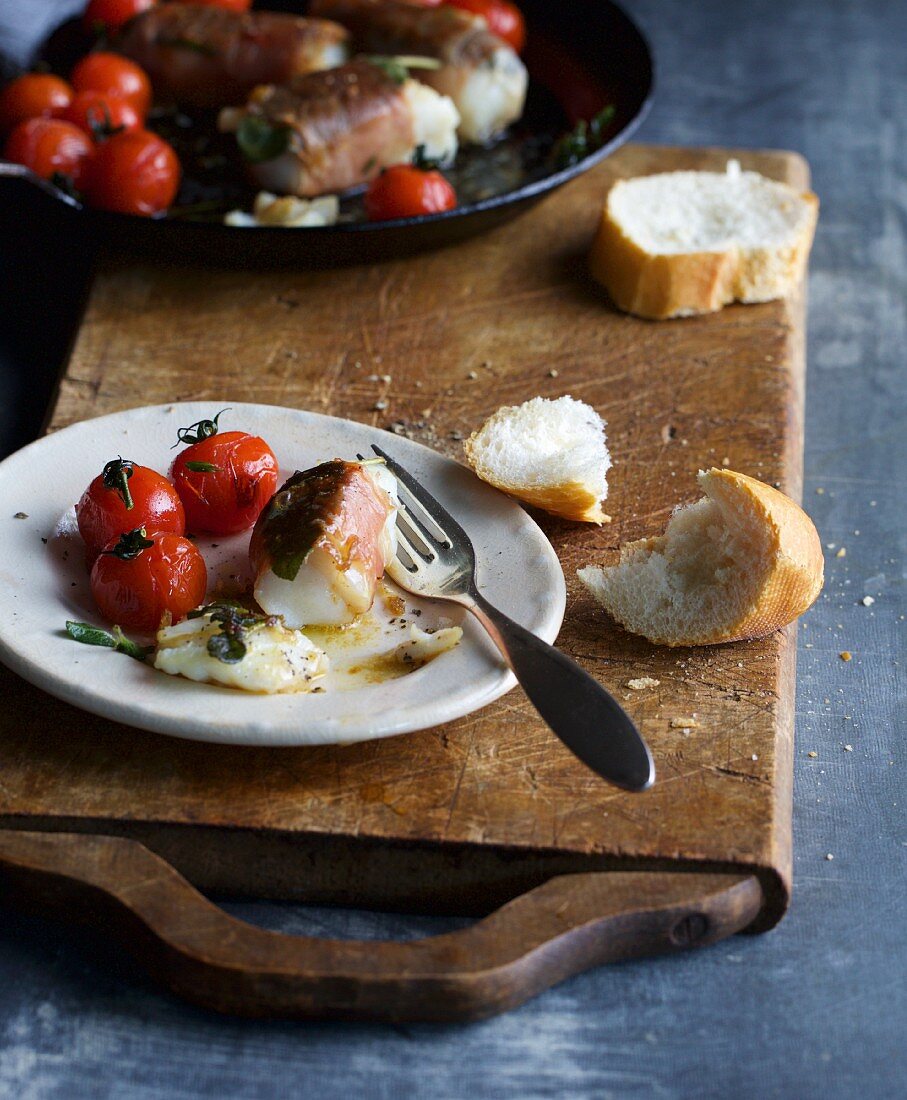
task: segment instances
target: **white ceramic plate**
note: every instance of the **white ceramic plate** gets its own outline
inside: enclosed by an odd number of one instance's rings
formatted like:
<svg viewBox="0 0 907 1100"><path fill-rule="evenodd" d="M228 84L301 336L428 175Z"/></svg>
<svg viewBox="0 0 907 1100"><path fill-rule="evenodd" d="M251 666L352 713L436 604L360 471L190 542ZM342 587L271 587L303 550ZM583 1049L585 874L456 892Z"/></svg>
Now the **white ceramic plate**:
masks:
<svg viewBox="0 0 907 1100"><path fill-rule="evenodd" d="M359 632L353 650L333 657L337 669L323 693L263 696L172 677L111 650L79 645L64 634L67 618L102 623L91 599L82 548L70 509L105 462L119 454L166 473L173 458L177 429L217 412L221 404L187 403L135 409L74 425L28 446L0 464L0 661L43 690L85 710L133 726L190 739L245 745L308 745L355 742L427 728L470 713L509 691L515 681L480 628L446 605L407 599L408 611L421 607L420 627L460 621L465 631L460 645L421 668L397 679L369 684L345 673L356 657L374 655L403 639L377 602L373 623ZM419 478L462 524L475 545L479 586L494 605L547 641L556 639L565 608L565 582L557 557L540 529L517 504L482 482L462 466L414 442L362 424L296 410L234 402L221 426L260 435L268 441L287 475L333 457L353 458L377 442ZM213 584L222 573L245 569L246 534L230 540L199 540Z"/></svg>

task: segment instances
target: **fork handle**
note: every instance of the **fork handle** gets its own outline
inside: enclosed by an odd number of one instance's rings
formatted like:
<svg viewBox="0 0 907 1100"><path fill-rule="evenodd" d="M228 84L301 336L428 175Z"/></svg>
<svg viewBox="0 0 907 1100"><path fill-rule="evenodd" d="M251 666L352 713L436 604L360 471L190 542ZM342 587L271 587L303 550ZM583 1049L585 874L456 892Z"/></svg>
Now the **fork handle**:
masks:
<svg viewBox="0 0 907 1100"><path fill-rule="evenodd" d="M529 699L550 728L581 761L602 777L627 790L642 791L654 782L654 766L647 746L630 718L616 700L591 676L569 657L512 620L492 605L474 589L462 602L481 622L503 655Z"/></svg>

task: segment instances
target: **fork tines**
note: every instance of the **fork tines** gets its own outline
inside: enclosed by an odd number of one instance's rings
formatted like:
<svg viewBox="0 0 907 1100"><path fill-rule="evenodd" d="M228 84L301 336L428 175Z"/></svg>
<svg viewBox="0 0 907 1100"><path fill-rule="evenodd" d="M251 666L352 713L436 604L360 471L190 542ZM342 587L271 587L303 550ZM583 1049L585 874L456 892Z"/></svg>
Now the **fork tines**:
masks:
<svg viewBox="0 0 907 1100"><path fill-rule="evenodd" d="M371 449L383 459L397 480L400 509L398 513L398 524L409 543L421 541L425 550L421 551L413 544L414 551L427 562L437 555L430 552L453 549L453 539L460 537L466 542L468 536L437 500L407 471L380 448L373 444Z"/></svg>

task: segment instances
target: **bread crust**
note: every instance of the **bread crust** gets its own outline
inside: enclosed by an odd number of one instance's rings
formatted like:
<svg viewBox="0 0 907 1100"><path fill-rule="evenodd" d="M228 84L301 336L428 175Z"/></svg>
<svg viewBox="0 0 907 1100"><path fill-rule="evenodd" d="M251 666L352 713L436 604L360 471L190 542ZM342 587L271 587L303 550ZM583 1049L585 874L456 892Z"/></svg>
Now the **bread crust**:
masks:
<svg viewBox="0 0 907 1100"><path fill-rule="evenodd" d="M715 468L699 474L699 482L708 495L742 516L741 523L759 526L770 537L767 559L754 597L733 622L669 636L642 634L652 643L673 647L720 644L763 637L787 625L806 611L819 595L824 581L824 557L816 527L799 505L779 491L749 476L729 470ZM641 633L617 613L600 578L607 570L590 569L580 570L580 579L614 619L631 632ZM662 550L666 540L663 535L627 543L620 551L621 563Z"/></svg>
<svg viewBox="0 0 907 1100"><path fill-rule="evenodd" d="M603 511L599 498L581 481L573 480L554 485L531 485L506 481L498 476L481 458L475 443L479 433L474 432L463 444L467 460L479 478L528 504L569 520L599 524L610 522L612 518Z"/></svg>
<svg viewBox="0 0 907 1100"><path fill-rule="evenodd" d="M801 280L807 264L817 222L819 201L814 192L800 192L799 197L808 205L808 216L794 244L780 248L759 248L665 254L647 252L627 235L612 211L614 191L629 181L617 181L609 191L589 259L591 274L604 286L619 309L647 319L659 320L713 312L734 301L751 303L787 296Z"/></svg>

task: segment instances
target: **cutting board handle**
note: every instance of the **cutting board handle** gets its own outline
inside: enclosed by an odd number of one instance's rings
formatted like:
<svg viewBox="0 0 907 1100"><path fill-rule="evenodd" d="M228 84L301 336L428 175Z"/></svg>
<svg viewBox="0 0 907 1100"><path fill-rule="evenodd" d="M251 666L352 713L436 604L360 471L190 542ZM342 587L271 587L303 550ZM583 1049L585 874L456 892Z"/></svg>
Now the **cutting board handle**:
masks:
<svg viewBox="0 0 907 1100"><path fill-rule="evenodd" d="M88 924L137 958L155 979L189 1000L220 1011L245 1015L384 1020L462 1020L487 1016L515 1006L569 976L601 963L676 951L710 943L746 928L759 912L763 895L755 876L674 872L600 872L557 876L462 930L409 942L331 940L266 931L229 915L202 895L169 864L136 841L112 837L0 830L0 885L6 898L47 914Z"/></svg>

